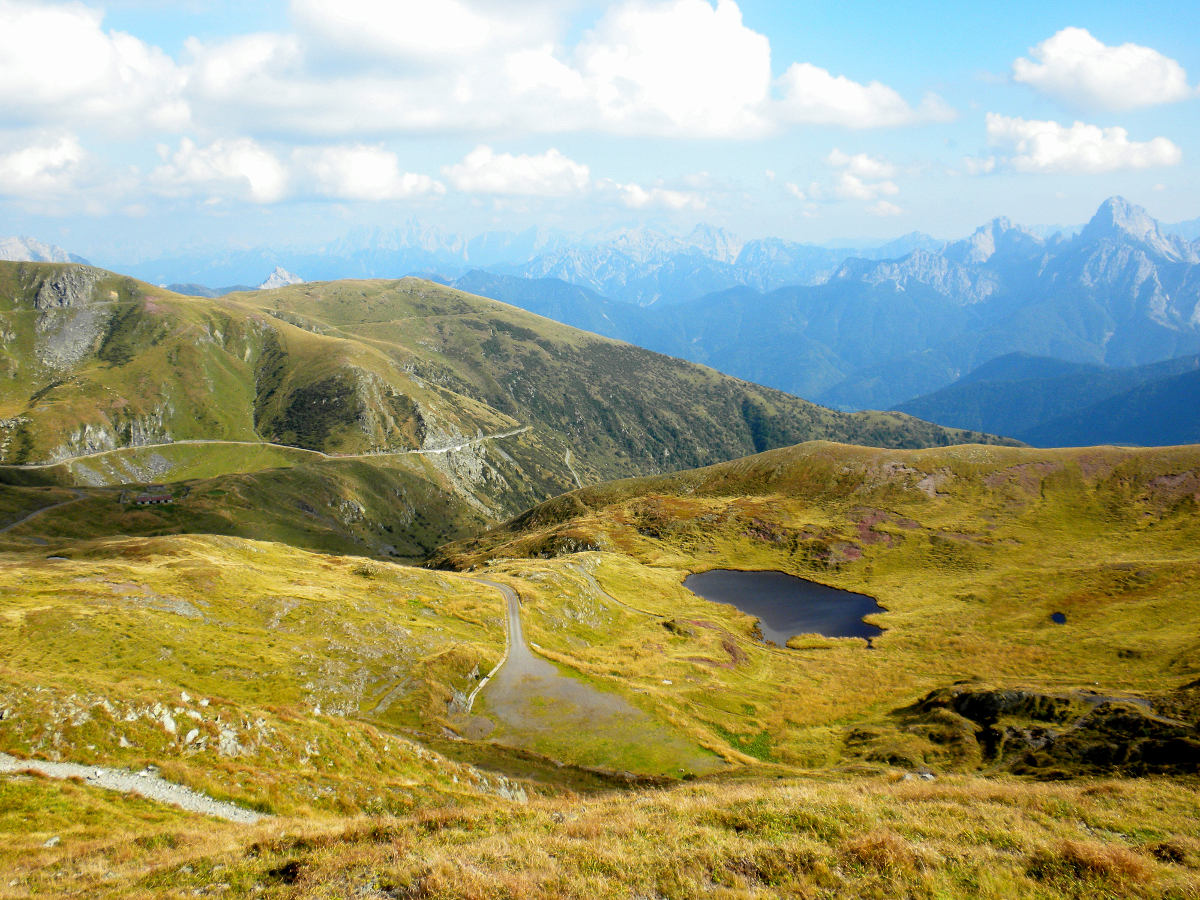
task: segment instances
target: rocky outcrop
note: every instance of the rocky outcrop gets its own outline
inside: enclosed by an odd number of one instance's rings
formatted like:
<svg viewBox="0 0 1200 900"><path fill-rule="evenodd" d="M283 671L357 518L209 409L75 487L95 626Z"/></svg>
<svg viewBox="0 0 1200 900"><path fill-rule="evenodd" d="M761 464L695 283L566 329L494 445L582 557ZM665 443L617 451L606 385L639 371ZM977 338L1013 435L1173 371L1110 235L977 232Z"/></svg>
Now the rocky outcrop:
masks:
<svg viewBox="0 0 1200 900"><path fill-rule="evenodd" d="M894 711L898 730L856 727L848 732L845 742L850 755L907 767L925 764L959 767L981 766L1049 780L1088 774L1119 774L1129 776L1200 773L1200 681L1155 698L1076 691L1051 694L1038 690L960 685L934 690L910 706Z"/></svg>
<svg viewBox="0 0 1200 900"><path fill-rule="evenodd" d="M96 285L106 274L103 270L82 266L69 266L55 272L44 280L38 289L35 299L35 307L39 310L43 310L84 305L93 300Z"/></svg>

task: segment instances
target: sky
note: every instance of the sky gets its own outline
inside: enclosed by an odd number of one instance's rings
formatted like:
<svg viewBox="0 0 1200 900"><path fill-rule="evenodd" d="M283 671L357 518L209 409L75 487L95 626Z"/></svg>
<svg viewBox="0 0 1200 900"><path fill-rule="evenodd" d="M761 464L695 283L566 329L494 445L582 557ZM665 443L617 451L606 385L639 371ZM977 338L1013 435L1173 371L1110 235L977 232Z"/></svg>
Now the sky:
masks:
<svg viewBox="0 0 1200 900"><path fill-rule="evenodd" d="M319 246L355 229L396 226L410 220L464 234L542 226L581 234L635 224L682 232L705 222L747 238L771 236L816 243L892 238L915 230L952 239L1001 214L1023 224L1081 224L1110 195L1121 194L1167 223L1200 218L1200 3L1113 4L1015 0L1006 4L818 2L759 0L338 0L45 2L0 0L0 235L28 235L112 265L200 247Z"/></svg>

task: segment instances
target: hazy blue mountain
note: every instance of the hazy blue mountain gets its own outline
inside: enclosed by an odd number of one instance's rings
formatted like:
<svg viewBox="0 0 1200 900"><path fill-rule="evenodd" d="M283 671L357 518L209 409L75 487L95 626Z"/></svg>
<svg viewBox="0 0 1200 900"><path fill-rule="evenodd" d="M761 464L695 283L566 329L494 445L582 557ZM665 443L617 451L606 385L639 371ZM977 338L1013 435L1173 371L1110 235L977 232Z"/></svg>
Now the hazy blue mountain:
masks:
<svg viewBox="0 0 1200 900"><path fill-rule="evenodd" d="M768 239L743 242L720 229L701 227L682 237L646 228L624 229L573 240L556 231L494 232L471 240L413 221L394 229L363 230L313 252L237 251L213 263L221 278L165 278L134 266L141 278L211 284L254 284L277 265L315 279L438 273L439 280L579 327L685 359L843 409L888 408L946 387L989 361L1015 352L1111 368L1128 368L1200 352L1200 245L1159 224L1142 209L1114 196L1080 230L1028 230L999 217L963 239L945 244L920 234L853 251Z"/></svg>
<svg viewBox="0 0 1200 900"><path fill-rule="evenodd" d="M204 285L183 283L185 284L171 284L165 285L166 289L178 294L207 298L211 299L224 296L230 293L255 290L254 286L244 285L234 285L217 288L210 288Z"/></svg>
<svg viewBox="0 0 1200 900"><path fill-rule="evenodd" d="M497 300L554 320L601 335L637 344L647 349L654 349L665 344L673 347L675 343L666 330L670 327L649 310L631 304L612 301L588 289L555 278L531 279L473 269L459 278L447 280L447 284L459 290Z"/></svg>
<svg viewBox="0 0 1200 900"><path fill-rule="evenodd" d="M494 231L468 238L413 219L393 228L359 228L324 246L305 248L258 248L182 253L159 259L132 263L113 260L105 262L151 282L199 285L252 284L275 267L301 272L315 280L433 274L446 283L475 270L534 279L559 279L615 300L641 305L680 303L737 285L769 291L787 285L824 283L850 255L876 259L900 257L916 249L937 250L945 243L916 232L886 243L832 248L768 238L745 242L725 230L701 224L685 235L670 235L649 227L625 228L572 237L558 230L533 228L518 232Z"/></svg>
<svg viewBox="0 0 1200 900"><path fill-rule="evenodd" d="M1190 444L1200 443L1200 369L1194 367L1186 373L1140 385L1124 393L1110 397L1029 430L1025 439L1039 446L1090 446L1104 443L1148 446Z"/></svg>
<svg viewBox="0 0 1200 900"><path fill-rule="evenodd" d="M1160 422L1156 432L1153 420L1140 421L1137 440L1127 437L1133 431L1117 429L1116 420L1136 420L1136 409L1115 413L1126 405L1137 405L1138 390L1147 385L1173 380L1200 367L1200 354L1136 367L1120 369L1015 353L990 361L949 386L931 394L899 404L896 409L942 424L972 427L962 423L987 423L987 428L1040 446L1064 446L1078 443L1080 413L1112 398L1107 415L1097 415L1088 432L1094 437L1081 443L1134 442L1144 444L1174 443L1166 438L1175 423ZM1190 417L1200 417L1199 404Z"/></svg>
<svg viewBox="0 0 1200 900"><path fill-rule="evenodd" d="M1200 351L1200 268L1194 246L1166 232L1139 208L1112 197L1078 234L1044 237L1001 218L988 223L964 239L931 250L923 246L898 259L853 258L842 261L824 283L762 290L740 284L687 302L638 307L571 284L563 278L525 279L472 273L454 284L583 328L683 358L841 408L888 408L945 387L993 359L1016 353L1105 368L1132 367ZM746 243L738 253L737 266L754 258L761 271L821 260L812 248L765 241ZM626 251L636 236L625 236Z"/></svg>
<svg viewBox="0 0 1200 900"><path fill-rule="evenodd" d="M70 262L91 265L87 260L60 247L42 242L30 237L8 237L0 239L0 261L27 262L52 262L63 263Z"/></svg>
<svg viewBox="0 0 1200 900"><path fill-rule="evenodd" d="M1185 240L1196 242L1200 237L1200 218L1197 218L1177 223L1162 225L1163 230L1169 234L1175 235Z"/></svg>

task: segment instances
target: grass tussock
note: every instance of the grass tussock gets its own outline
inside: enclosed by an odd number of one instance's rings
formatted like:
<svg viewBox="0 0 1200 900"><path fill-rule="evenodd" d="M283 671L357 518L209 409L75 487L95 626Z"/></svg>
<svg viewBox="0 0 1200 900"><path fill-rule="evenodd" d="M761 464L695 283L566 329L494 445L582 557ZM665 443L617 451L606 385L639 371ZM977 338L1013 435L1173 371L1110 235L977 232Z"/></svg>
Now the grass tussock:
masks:
<svg viewBox="0 0 1200 900"><path fill-rule="evenodd" d="M1200 890L1200 870L1191 858L1164 861L1146 848L1156 845L1193 846L1200 834L1193 817L1197 786L1113 781L1123 796L1087 792L1087 784L1030 785L1017 781L958 776L943 783L889 783L883 779L790 779L746 782L722 781L657 790L543 797L518 806L481 798L393 817L279 819L248 828L204 826L126 798L97 796L85 788L60 784L31 786L51 808L54 795L69 791L71 801L92 810L90 823L48 822L48 813L22 808L36 829L0 852L0 861L24 897L79 892L98 897L151 897L218 893L283 897L575 898L956 897L1187 897ZM132 843L104 830L120 814ZM39 846L53 833L63 840L51 849Z"/></svg>

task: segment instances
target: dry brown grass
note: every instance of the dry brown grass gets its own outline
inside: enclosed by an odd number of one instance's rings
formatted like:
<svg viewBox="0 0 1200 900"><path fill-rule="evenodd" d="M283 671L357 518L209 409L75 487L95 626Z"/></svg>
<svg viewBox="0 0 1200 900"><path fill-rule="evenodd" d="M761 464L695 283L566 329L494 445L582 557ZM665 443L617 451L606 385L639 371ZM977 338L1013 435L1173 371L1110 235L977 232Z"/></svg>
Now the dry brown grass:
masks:
<svg viewBox="0 0 1200 900"><path fill-rule="evenodd" d="M1152 875L1152 863L1135 852L1117 845L1085 840L1066 839L1049 849L1039 850L1032 855L1028 871L1033 878L1040 880L1094 880L1145 883Z"/></svg>

